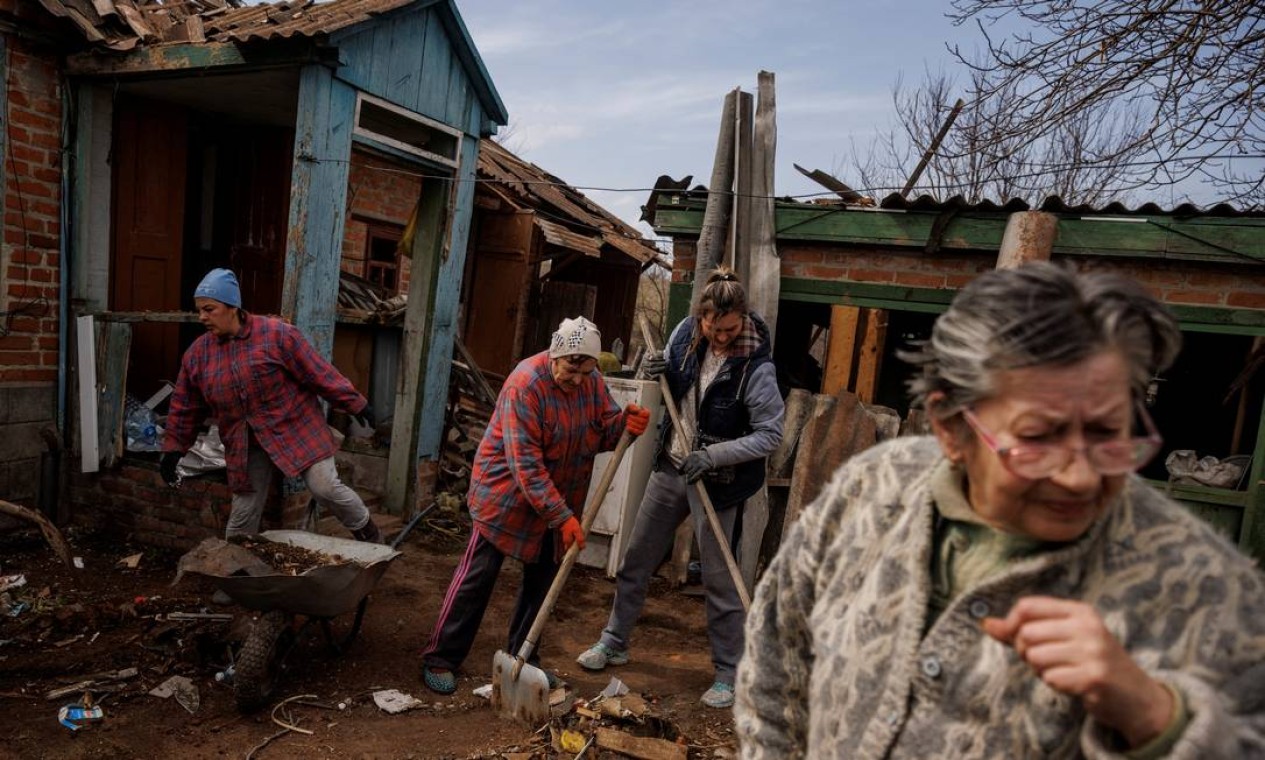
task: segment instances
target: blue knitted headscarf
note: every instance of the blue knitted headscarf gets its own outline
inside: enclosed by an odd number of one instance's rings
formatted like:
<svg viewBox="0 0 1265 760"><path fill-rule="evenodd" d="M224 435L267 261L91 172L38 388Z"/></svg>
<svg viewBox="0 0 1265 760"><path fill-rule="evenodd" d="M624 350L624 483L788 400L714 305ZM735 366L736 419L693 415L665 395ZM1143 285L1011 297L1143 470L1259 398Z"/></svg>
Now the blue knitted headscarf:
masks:
<svg viewBox="0 0 1265 760"><path fill-rule="evenodd" d="M197 286L193 296L210 298L234 307L241 308L241 297L239 283L234 273L230 269L218 268L210 271Z"/></svg>

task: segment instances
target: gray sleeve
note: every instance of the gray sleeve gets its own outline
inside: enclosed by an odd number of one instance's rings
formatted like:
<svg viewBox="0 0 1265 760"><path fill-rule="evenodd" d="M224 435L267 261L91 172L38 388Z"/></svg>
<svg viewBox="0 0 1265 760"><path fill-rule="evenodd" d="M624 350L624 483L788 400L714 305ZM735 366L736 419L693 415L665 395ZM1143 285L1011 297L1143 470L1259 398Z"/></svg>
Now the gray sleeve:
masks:
<svg viewBox="0 0 1265 760"><path fill-rule="evenodd" d="M784 405L776 381L776 369L771 361L757 368L748 382L744 396L744 402L749 410L752 432L734 440L711 444L705 447L714 467L723 467L767 457L776 450L782 439L784 416Z"/></svg>

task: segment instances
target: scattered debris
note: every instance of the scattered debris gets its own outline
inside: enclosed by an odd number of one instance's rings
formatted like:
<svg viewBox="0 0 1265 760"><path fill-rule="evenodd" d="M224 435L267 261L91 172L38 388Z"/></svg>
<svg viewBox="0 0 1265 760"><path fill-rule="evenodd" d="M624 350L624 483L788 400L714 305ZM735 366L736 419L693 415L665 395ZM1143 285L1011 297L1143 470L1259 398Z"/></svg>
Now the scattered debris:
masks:
<svg viewBox="0 0 1265 760"><path fill-rule="evenodd" d="M617 677L612 676L611 680L601 693L601 697L620 697L629 692L628 686Z"/></svg>
<svg viewBox="0 0 1265 760"><path fill-rule="evenodd" d="M73 566L77 569L84 569L85 565L82 557L76 556L72 558Z"/></svg>
<svg viewBox="0 0 1265 760"><path fill-rule="evenodd" d="M611 750L641 760L688 760L688 746L676 742L650 737L637 737L615 729L599 727L596 731L596 743L599 748Z"/></svg>
<svg viewBox="0 0 1265 760"><path fill-rule="evenodd" d="M196 713L200 706L200 694L195 684L188 677L176 675L169 678L161 684L148 692L152 696L165 699L175 696L178 703L191 714Z"/></svg>
<svg viewBox="0 0 1265 760"><path fill-rule="evenodd" d="M68 567L72 562L69 547L58 528L42 514L8 501L0 500L0 514L4 514L35 523L49 544ZM75 566L82 568L82 558L74 558L79 563Z"/></svg>
<svg viewBox="0 0 1265 760"><path fill-rule="evenodd" d="M116 564L116 566L131 569L135 569L138 567L143 556L143 553L139 552L121 559Z"/></svg>
<svg viewBox="0 0 1265 760"><path fill-rule="evenodd" d="M229 613L212 613L198 612L194 613L177 611L169 613L156 615L156 620L161 621L165 620L172 621L189 621L202 620L229 621L233 620L234 615Z"/></svg>
<svg viewBox="0 0 1265 760"><path fill-rule="evenodd" d="M51 690L44 695L45 699L50 701L62 698L70 694L86 692L91 689L98 691L108 691L113 689L105 685L110 683L129 679L138 676L139 670L135 667L129 667L121 670L91 674L72 684L67 686Z"/></svg>
<svg viewBox="0 0 1265 760"><path fill-rule="evenodd" d="M273 570L288 575L300 575L316 567L345 563L349 560L334 554L326 554L301 547L256 537L248 537L244 538L234 537L231 541L250 551L262 560L270 565Z"/></svg>
<svg viewBox="0 0 1265 760"><path fill-rule="evenodd" d="M389 689L372 692L373 700L378 707L389 714L396 714L423 706L424 703L412 696L395 689Z"/></svg>
<svg viewBox="0 0 1265 760"><path fill-rule="evenodd" d="M473 689L473 694L478 697L490 700L492 695L493 685L489 683Z"/></svg>
<svg viewBox="0 0 1265 760"><path fill-rule="evenodd" d="M66 705L60 708L58 714L58 719L61 724L73 731L77 731L85 727L73 721L88 722L94 722L104 719L103 710L98 706L92 706L90 695L86 695L83 702Z"/></svg>
<svg viewBox="0 0 1265 760"><path fill-rule="evenodd" d="M15 574L17 575L0 576L0 592L11 590L25 586L27 582L25 575L21 574Z"/></svg>

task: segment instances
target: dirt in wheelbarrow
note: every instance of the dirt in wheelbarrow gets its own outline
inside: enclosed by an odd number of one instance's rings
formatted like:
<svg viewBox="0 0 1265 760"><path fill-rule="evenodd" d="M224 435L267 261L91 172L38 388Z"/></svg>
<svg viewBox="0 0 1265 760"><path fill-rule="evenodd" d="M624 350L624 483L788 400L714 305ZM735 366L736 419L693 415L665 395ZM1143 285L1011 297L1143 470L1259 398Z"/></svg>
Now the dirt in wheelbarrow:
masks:
<svg viewBox="0 0 1265 760"><path fill-rule="evenodd" d="M421 682L419 654L439 612L447 586L464 548L464 538L451 522L417 528L370 596L360 633L340 656L332 652L319 632L302 637L265 708L248 715L238 713L231 684L217 679L257 615L238 606L215 606L210 600L214 589L206 579L189 575L172 588L178 555L69 530L66 537L84 569L64 567L36 533L0 534L0 576L22 575L26 583L0 594L0 758L372 758L575 757L550 752L547 736L499 715L473 689L489 683L494 652L503 646L519 578L516 563L508 561L453 696L432 694ZM574 658L598 638L609 611L614 585L599 569L577 567L540 644L543 666L556 671L568 685L567 698L594 699L615 674L648 703L655 726L667 726L693 759L733 756L732 714L700 706L698 699L712 681L702 599L655 580L633 643L631 663L602 673L587 673ZM82 701L83 683L104 717L81 722L77 732L59 723L59 709ZM161 698L148 693L173 676L184 676L196 687L199 703L192 713L174 697ZM372 692L395 688L420 700L422 706L393 716L375 706ZM354 613L332 620L335 635L348 631ZM308 733L285 730L277 721L291 724ZM590 750L586 757L619 757Z"/></svg>

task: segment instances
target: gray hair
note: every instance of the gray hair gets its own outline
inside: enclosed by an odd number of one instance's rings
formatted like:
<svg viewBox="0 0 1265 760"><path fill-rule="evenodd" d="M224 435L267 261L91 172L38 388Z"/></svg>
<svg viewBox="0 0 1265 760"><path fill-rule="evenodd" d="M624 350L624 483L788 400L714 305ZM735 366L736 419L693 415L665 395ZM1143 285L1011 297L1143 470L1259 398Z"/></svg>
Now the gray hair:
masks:
<svg viewBox="0 0 1265 760"><path fill-rule="evenodd" d="M925 406L928 396L938 391L945 395L945 403L930 411L942 420L993 394L996 372L1044 365L1068 366L1106 348L1119 348L1128 363L1134 394L1141 394L1151 377L1169 367L1180 348L1181 336L1177 321L1170 311L1131 279L1111 273L1078 273L1069 267L1047 263L1031 263L1016 269L990 271L979 276L958 293L947 311L936 320L930 340L899 356L921 370L909 383L910 394L917 405Z"/></svg>

